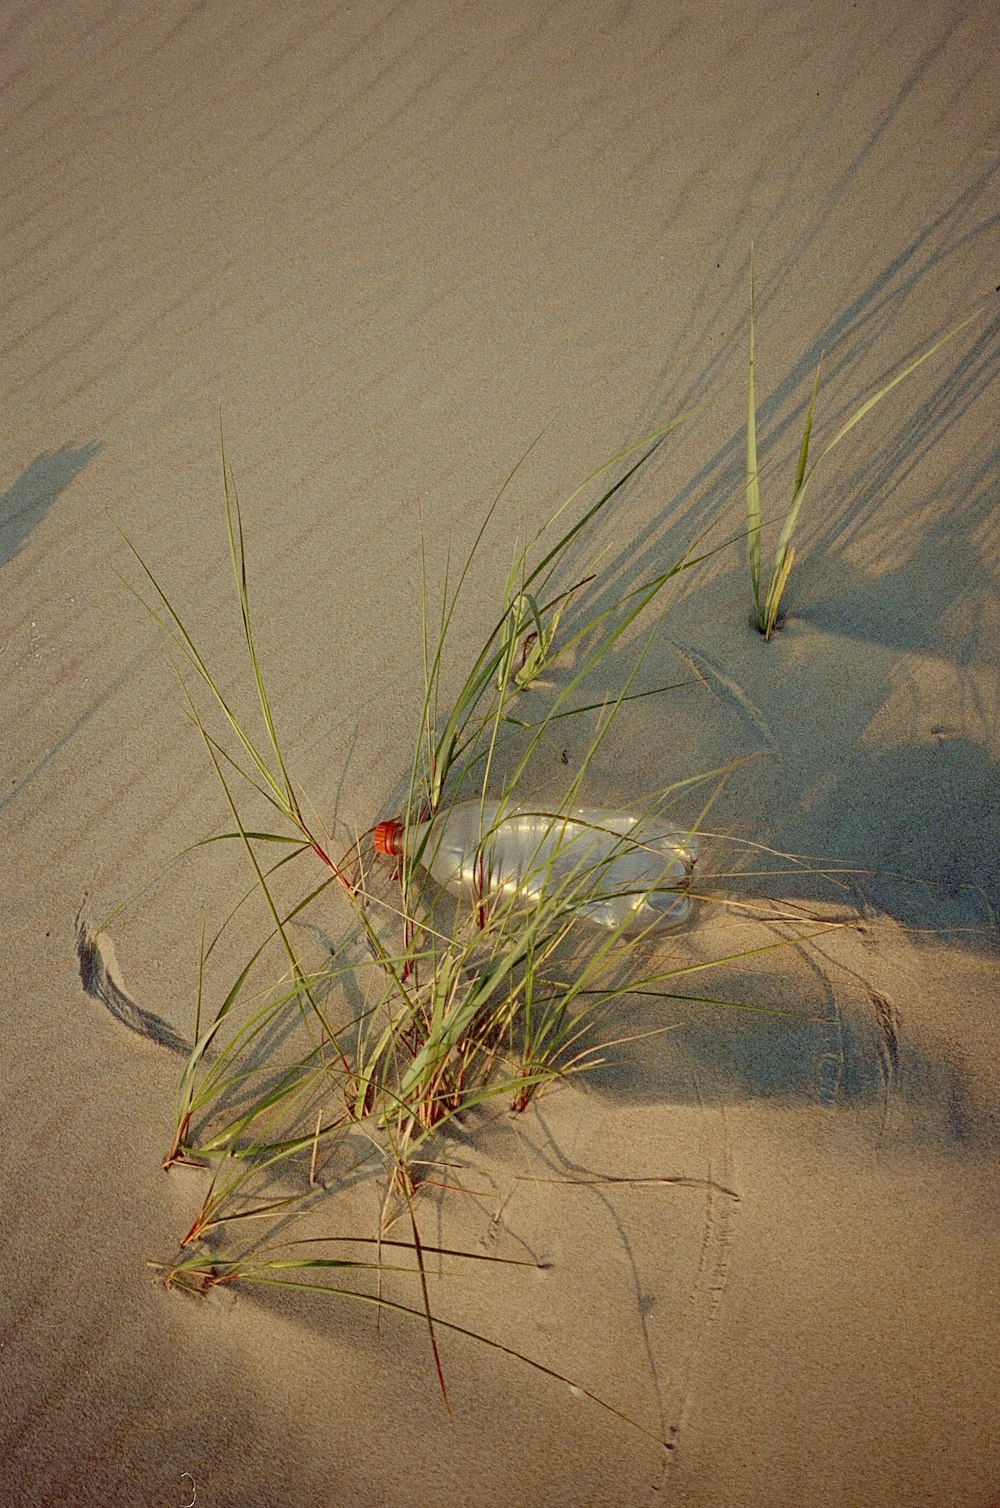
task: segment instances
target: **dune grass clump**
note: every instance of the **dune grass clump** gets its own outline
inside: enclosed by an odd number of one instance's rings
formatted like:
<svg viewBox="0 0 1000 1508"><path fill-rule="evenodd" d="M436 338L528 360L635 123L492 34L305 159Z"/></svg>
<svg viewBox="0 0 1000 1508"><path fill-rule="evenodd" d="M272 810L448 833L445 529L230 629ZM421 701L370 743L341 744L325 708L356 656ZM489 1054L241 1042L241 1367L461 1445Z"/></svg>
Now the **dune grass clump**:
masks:
<svg viewBox="0 0 1000 1508"><path fill-rule="evenodd" d="M497 1259L424 1243L417 1214L422 1186L450 1187L440 1150L448 1135L464 1136L491 1103L522 1111L539 1090L599 1062L608 1045L600 1026L630 995L734 1004L696 992L689 975L737 960L733 956L692 962L658 950L640 929L588 926L583 918L606 894L602 860L554 866L534 895L480 892L463 898L440 891L410 844L392 861L373 855L370 828L338 854L291 778L257 651L240 503L222 450L229 555L252 694L249 716L224 692L168 594L129 542L147 584L140 596L172 646L188 712L220 787L227 815L224 830L194 845L236 843L244 854L251 883L211 930L204 927L198 952L194 1039L181 1074L165 1168L186 1164L208 1171L208 1187L173 1260L159 1265L169 1285L201 1293L226 1284L298 1286L423 1318L444 1390L435 1326L471 1334L433 1316L426 1263ZM406 833L445 822L460 804L476 803L495 825L525 807L548 815L553 832L584 800L590 770L624 706L639 697L668 693L674 685L647 688L640 677L676 583L716 549L699 541L676 561L617 592L600 582L593 558L595 528L690 409L601 464L513 551L493 617L456 692L447 692L444 672L474 562L507 488L501 488L457 574L448 563L439 605L433 609L423 560L423 688L408 761L389 813ZM820 461L893 389L970 322L959 324L856 409L812 462L810 445L819 369L809 399L792 496L766 591L761 587L761 504L756 447L754 272L752 259L746 460L747 536L756 625L766 638L774 631L794 554L791 541L807 485ZM633 814L685 836L698 832L727 770L713 770L646 795ZM329 1192L360 1178L378 1182L383 1216L376 1236L329 1233ZM249 951L220 979L220 965L255 906ZM702 879L664 873L653 887L704 890ZM585 732L572 761L560 735L568 719ZM384 1288L410 1279L418 1300L402 1304ZM306 942L319 934L328 940L319 957ZM805 938L830 928L808 920ZM401 1218L409 1239L389 1235Z"/></svg>
<svg viewBox="0 0 1000 1508"><path fill-rule="evenodd" d="M425 1244L415 1208L421 1185L449 1185L437 1148L491 1102L522 1111L540 1088L601 1060L600 1021L630 993L676 997L691 966L660 955L626 927L588 927L580 913L603 894L603 864L577 863L526 905L522 895L457 897L441 892L413 856L375 861L367 833L337 856L294 785L278 734L255 642L240 503L223 453L225 512L232 574L256 710L244 717L222 689L167 592L128 540L147 584L139 594L171 645L188 713L219 783L228 817L225 829L193 846L235 842L244 853L252 882L212 931L203 928L198 954L193 1043L181 1074L165 1167L194 1166L208 1171L208 1187L173 1260L157 1264L167 1284L196 1294L239 1283L299 1286L421 1317L427 1326L443 1390L435 1327L471 1334L432 1315L426 1262L484 1260L483 1256ZM423 592L424 685L409 769L399 788L397 816L405 827L446 816L458 803L491 799L500 814L541 798L555 820L577 806L590 767L625 704L672 688L639 689L638 679L673 584L702 557L693 551L609 601L590 604L594 572L576 564L593 526L685 415L681 415L596 469L513 554L493 622L456 694L446 699L441 670L469 572L504 490L496 498L455 581L447 576L437 612ZM329 1235L327 1190L360 1177L378 1180L383 1214L377 1236ZM724 771L652 793L635 815L664 817L684 833L697 828ZM220 985L219 960L257 897L252 948ZM566 719L588 728L583 755L572 763L552 752ZM333 944L317 962L302 946L319 913ZM400 1304L383 1286L408 1279L417 1284L417 1302ZM595 687L613 652L621 664L610 697ZM408 1224L408 1240L389 1237L400 1217ZM571 511L589 484L598 496ZM560 1376L532 1358L520 1357L551 1377Z"/></svg>
<svg viewBox="0 0 1000 1508"><path fill-rule="evenodd" d="M522 1106L537 1086L581 1065L565 1051L583 1035L583 1019L627 990L620 965L635 955L637 939L620 928L590 939L571 977L563 975L568 946L578 940L580 910L601 893L601 867L576 869L528 909L514 896L469 906L442 895L417 863L401 858L395 891L372 885L372 858L363 839L340 858L307 820L280 745L254 640L240 505L223 456L226 516L233 577L263 738L233 709L160 583L136 553L154 597L146 604L196 681L183 680L187 705L224 795L231 827L210 840L241 844L269 926L207 1020L204 973L244 898L200 951L194 1045L182 1075L173 1139L165 1163L211 1160L218 1170L203 1212L186 1239L195 1240L220 1223L220 1212L263 1168L307 1155L348 1127L363 1125L375 1135L399 1185L413 1187L413 1160L433 1129L486 1098L504 1094ZM454 586L446 584L440 615L432 625L424 596L424 693L399 815L405 826L443 816L457 803L491 795L501 813L538 794L533 783L539 756L562 718L588 719L590 743L546 808L557 816L576 805L589 767L625 702L671 688L633 689L656 627L647 628L613 697L589 701L584 690L634 624L698 557L688 556L592 613L583 605L590 574L562 586L557 579L574 544L646 461L679 418L598 468L588 483L623 461L626 471L560 534L557 523L584 489L584 482L513 557L495 623L450 707L442 710L441 663L466 577L499 498L494 503ZM343 929L332 960L310 972L295 940L296 923L332 886ZM272 1083L273 1059L262 1045L297 1031L306 1038L304 1053ZM651 814L686 805L696 785L712 786L716 773L655 793L644 809ZM300 1115L324 1092L330 1109L306 1135L275 1137L275 1124ZM316 880L290 904L282 900L288 868L320 861ZM241 791L269 808L279 823L268 829L245 818ZM263 959L275 950L285 966L279 986L259 991ZM531 700L532 690L557 659L571 667L544 697ZM213 729L195 694L198 681L208 693L220 725ZM342 1011L347 993L365 1001L355 1014ZM221 1106L239 1107L231 1120L219 1123Z"/></svg>

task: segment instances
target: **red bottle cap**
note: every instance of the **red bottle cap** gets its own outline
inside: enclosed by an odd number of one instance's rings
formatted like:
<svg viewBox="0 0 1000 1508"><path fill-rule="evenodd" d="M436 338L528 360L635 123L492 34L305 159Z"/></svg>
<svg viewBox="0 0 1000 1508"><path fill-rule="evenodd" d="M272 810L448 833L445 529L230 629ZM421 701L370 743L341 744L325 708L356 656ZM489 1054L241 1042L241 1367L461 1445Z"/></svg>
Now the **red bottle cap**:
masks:
<svg viewBox="0 0 1000 1508"><path fill-rule="evenodd" d="M373 845L376 852L386 856L399 855L403 850L403 839L404 827L402 823L396 820L386 820L376 825L373 834Z"/></svg>

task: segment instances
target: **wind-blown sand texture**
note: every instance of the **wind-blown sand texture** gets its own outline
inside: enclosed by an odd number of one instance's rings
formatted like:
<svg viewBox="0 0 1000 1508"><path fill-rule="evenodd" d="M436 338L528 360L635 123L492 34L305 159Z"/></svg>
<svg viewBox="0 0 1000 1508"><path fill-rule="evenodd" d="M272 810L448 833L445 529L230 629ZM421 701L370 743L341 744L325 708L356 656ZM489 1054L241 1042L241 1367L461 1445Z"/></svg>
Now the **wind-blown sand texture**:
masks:
<svg viewBox="0 0 1000 1508"><path fill-rule="evenodd" d="M784 511L812 368L826 351L817 433L995 290L999 209L996 4L611 3L63 4L3 6L3 495L0 504L5 1010L1 1056L0 1496L13 1505L337 1505L963 1505L1000 1504L1000 1063L995 921L998 895L997 315L991 310L884 403L817 475L802 514L787 626L766 647L751 627L740 513L749 246L756 243L758 395L765 513ZM132 569L112 519L138 543L233 686L244 675L227 566L219 468L219 411L245 511L262 650L294 772L326 823L350 834L391 813L420 704L419 522L434 566L468 547L487 503L540 430L503 517L535 521L601 459L679 409L714 394L627 492L604 539L603 579L620 585L677 556L710 522L733 542L682 580L649 673L686 689L633 704L591 778L601 803L746 756L711 815L714 830L854 871L837 891L810 873L770 888L773 915L796 903L851 925L712 979L712 992L820 1016L814 1025L702 1006L629 1010L623 1035L676 1023L513 1118L501 1111L462 1152L462 1177L489 1197L426 1203L431 1240L546 1259L544 1272L466 1265L433 1287L438 1312L532 1355L641 1421L665 1446L499 1352L441 1336L453 1413L444 1411L422 1326L350 1306L250 1293L198 1302L165 1292L145 1264L171 1255L202 1194L199 1173L162 1171L179 1064L169 1035L190 1036L202 904L247 884L237 854L215 854L144 892L79 969L74 921L107 916L179 849L223 823L218 787L184 715L159 634L115 573ZM705 906L671 944L685 957L717 956L761 935L730 911ZM459 625L467 648L492 612L510 553L507 527L490 537L478 573L484 609ZM342 1230L374 1229L375 1194L344 1189ZM129 1007L160 1020L167 1047L127 1030Z"/></svg>

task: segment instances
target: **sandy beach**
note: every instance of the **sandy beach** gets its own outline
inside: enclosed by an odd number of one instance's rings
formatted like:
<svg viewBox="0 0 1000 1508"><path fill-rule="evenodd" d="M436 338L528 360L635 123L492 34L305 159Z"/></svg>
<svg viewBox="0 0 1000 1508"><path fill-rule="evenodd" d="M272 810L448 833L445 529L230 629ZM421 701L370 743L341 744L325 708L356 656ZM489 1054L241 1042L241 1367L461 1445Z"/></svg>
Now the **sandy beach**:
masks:
<svg viewBox="0 0 1000 1508"><path fill-rule="evenodd" d="M1000 329L998 12L990 3L580 3L107 4L54 2L1 7L4 453L0 513L4 973L10 982L0 1062L0 1497L14 1506L422 1508L997 1508L1000 1503L1000 879L1000 621L996 369ZM339 849L400 808L423 695L421 536L432 603L507 482L452 628L442 684L453 691L497 614L514 536L539 524L596 466L683 411L695 409L616 497L581 559L599 603L692 553L705 558L676 577L636 688L677 687L626 705L587 772L586 798L602 807L717 769L730 772L702 825L707 897L661 946L679 966L717 962L690 991L742 1007L624 997L599 1065L539 1094L520 1115L493 1101L435 1147L454 1189L420 1188L414 1202L424 1242L527 1265L429 1259L447 1408L421 1320L307 1292L233 1284L195 1298L157 1281L206 1195L204 1170L164 1169L183 1059L126 1018L192 1038L203 918L235 904L252 882L238 844L216 845L161 873L173 854L227 826L225 805L122 531L170 594L229 697L253 695L229 565L219 437L239 488L260 657L295 783ZM751 623L744 491L750 246L754 247L757 422L767 562L790 498L812 374L824 359L813 429L820 449L861 402L969 314L974 320L872 411L816 471L798 523L784 622L767 644ZM352 1143L324 1172L326 1230L374 1238L385 1184L352 1164ZM339 900L322 897L307 946L337 948ZM572 730L549 752L551 780L582 751ZM420 1308L414 1280L387 1274L385 1294ZM80 974L78 917L97 948Z"/></svg>

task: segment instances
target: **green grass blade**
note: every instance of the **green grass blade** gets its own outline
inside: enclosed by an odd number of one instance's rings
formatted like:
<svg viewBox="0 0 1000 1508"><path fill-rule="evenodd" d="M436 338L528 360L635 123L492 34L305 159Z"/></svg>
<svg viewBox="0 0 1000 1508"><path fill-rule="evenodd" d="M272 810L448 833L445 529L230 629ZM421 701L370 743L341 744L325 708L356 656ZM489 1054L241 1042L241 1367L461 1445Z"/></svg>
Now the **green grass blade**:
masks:
<svg viewBox="0 0 1000 1508"><path fill-rule="evenodd" d="M799 454L792 500L779 538L765 602L763 627L765 638L769 637L777 618L780 601L791 567L789 544L797 522L808 480L808 457L815 402L821 375L822 359L817 366L808 406Z"/></svg>
<svg viewBox="0 0 1000 1508"><path fill-rule="evenodd" d="M234 485L231 491L220 420L220 443L226 516L232 569L241 611L245 640L259 702L270 744L280 775L287 808L295 817L299 817L298 804L284 762L272 717L268 698L256 651L251 622L246 565L244 534L238 494Z"/></svg>
<svg viewBox="0 0 1000 1508"><path fill-rule="evenodd" d="M752 593L757 624L761 626L762 612L760 598L760 550L761 512L756 432L755 369L755 291L754 256L751 248L750 271L750 315L747 414L746 472L747 548Z"/></svg>
<svg viewBox="0 0 1000 1508"><path fill-rule="evenodd" d="M284 799L284 793L215 682L203 658L179 615L164 592L155 576L128 536L118 525L113 525L145 574L167 613L167 619L123 577L119 578L165 635L188 661L206 686L263 779L274 792L280 806Z"/></svg>
<svg viewBox="0 0 1000 1508"><path fill-rule="evenodd" d="M982 313L982 306L947 332L860 406L840 428L825 447L814 466L833 450L838 443L879 403L895 388L953 339Z"/></svg>
<svg viewBox="0 0 1000 1508"><path fill-rule="evenodd" d="M580 1383L518 1350L451 1321L435 1316L434 1323L437 1328L476 1342L522 1363L543 1375L581 1393L599 1407L659 1445L664 1443L660 1436ZM326 1293L332 1296L349 1299L426 1322L426 1312L377 1295L308 1281L268 1275L251 1269L242 1274L246 1281Z"/></svg>
<svg viewBox="0 0 1000 1508"><path fill-rule="evenodd" d="M780 602L794 561L795 551L794 546L781 553L780 570L776 561L775 570L777 574L773 575L767 598L765 627L764 632L765 641L770 638L777 620Z"/></svg>

